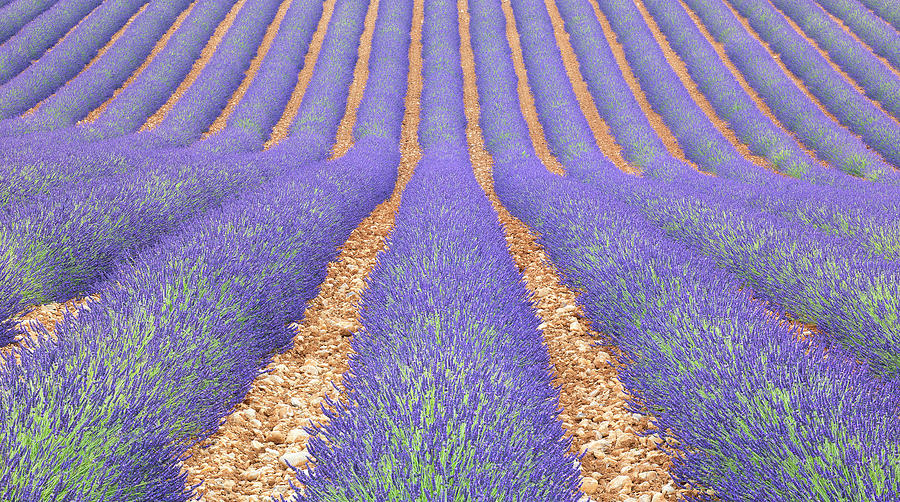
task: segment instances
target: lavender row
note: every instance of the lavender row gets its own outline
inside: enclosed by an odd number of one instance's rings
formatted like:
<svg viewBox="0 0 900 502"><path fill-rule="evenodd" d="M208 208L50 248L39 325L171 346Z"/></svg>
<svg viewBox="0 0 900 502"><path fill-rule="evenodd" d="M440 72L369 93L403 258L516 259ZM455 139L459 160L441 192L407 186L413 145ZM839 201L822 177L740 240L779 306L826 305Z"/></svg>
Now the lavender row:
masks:
<svg viewBox="0 0 900 502"><path fill-rule="evenodd" d="M5 42L30 21L52 6L56 0L4 0L0 5L0 44Z"/></svg>
<svg viewBox="0 0 900 502"><path fill-rule="evenodd" d="M344 22L330 26L331 35L323 44L320 54L313 71L313 79L307 88L297 117L291 126L290 135L303 137L305 141L315 143L317 147L332 144L340 120L345 112L349 86L352 82L354 69L358 56L358 49L364 26L366 12L369 4L369 0L352 0L343 5L342 16ZM328 75L336 79L332 85L314 85L322 75Z"/></svg>
<svg viewBox="0 0 900 502"><path fill-rule="evenodd" d="M225 152L247 150L261 150L273 127L281 116L295 86L317 26L323 12L322 1L308 2L294 2L288 9L269 50L262 62L258 71L241 100L235 107L223 130L209 137L199 145L204 151Z"/></svg>
<svg viewBox="0 0 900 502"><path fill-rule="evenodd" d="M896 29L900 32L900 9L891 0L860 0L865 6L873 11L885 21L891 24Z"/></svg>
<svg viewBox="0 0 900 502"><path fill-rule="evenodd" d="M545 7L533 3L511 2L513 9L528 78L528 82L535 97L535 106L547 122L552 122L553 126L566 130L567 134L547 139L552 153L563 162L570 159L598 149L595 138L583 114L566 114L566 104L578 103L562 62L559 50L555 43L546 43L555 39Z"/></svg>
<svg viewBox="0 0 900 502"><path fill-rule="evenodd" d="M653 17L668 42L685 64L691 77L712 105L719 116L726 120L739 139L748 146L751 152L765 157L774 168L784 174L821 184L839 184L848 183L849 179L823 167L815 159L808 155L792 137L766 117L750 96L744 90L707 39L701 33L680 3L646 0L644 4Z"/></svg>
<svg viewBox="0 0 900 502"><path fill-rule="evenodd" d="M0 422L5 438L38 438L39 443L0 440L0 449L9 461L0 469L0 495L18 500L159 500L186 501L193 496L180 473L180 461L189 446L213 432L235 403L240 402L273 351L287 348L294 335L285 324L302 317L304 307L325 275L325 266L359 221L393 190L399 159L397 141L370 134L339 160L319 167L283 148L279 155L257 154L251 157L270 172L285 169L267 162L295 167L262 187L189 224L109 277L101 288L103 298L56 328L61 344L44 343L23 356L22 365L7 364L0 372ZM388 131L399 128L401 102L382 103L377 95L364 101L387 111L377 128ZM75 399L85 404L74 418L67 405ZM377 22L395 22L399 16L387 16ZM41 389L54 389L52 396L41 395ZM393 9L392 2L384 2L383 12ZM331 23L346 22L334 16Z"/></svg>
<svg viewBox="0 0 900 502"><path fill-rule="evenodd" d="M101 0L60 0L51 7L30 21L13 36L0 45L0 84L4 84L26 68L33 61L38 59L75 25L101 4Z"/></svg>
<svg viewBox="0 0 900 502"><path fill-rule="evenodd" d="M885 110L896 118L900 117L900 81L890 67L874 56L870 50L845 31L843 27L829 17L823 9L811 0L800 0L796 1L774 0L773 5L799 25L805 34L816 42L818 46L827 51L830 59L849 75L865 92L871 99L879 102Z"/></svg>
<svg viewBox="0 0 900 502"><path fill-rule="evenodd" d="M398 158L397 153L378 144L374 149L361 149L328 166L318 168L301 164L259 190L195 222L138 257L112 275L102 288L102 297L56 327L57 344L48 340L20 353L21 365L8 358L0 369L0 454L5 460L0 469L0 498L25 502L76 500L121 502L139 500L184 501L194 498L193 487L186 487L180 462L191 445L215 431L224 416L241 400L274 351L286 349L294 337L287 323L302 317L306 302L312 298L337 250L360 220L391 192Z"/></svg>
<svg viewBox="0 0 900 502"><path fill-rule="evenodd" d="M896 167L900 167L900 124L859 93L837 71L832 68L822 54L790 26L787 21L769 2L761 3L742 0L729 0L732 6L748 20L755 32L779 54L786 67L804 81L807 87L822 103L835 116L846 126L861 137L870 146L883 155L885 159Z"/></svg>
<svg viewBox="0 0 900 502"><path fill-rule="evenodd" d="M818 0L818 4L839 19L873 50L877 54L883 57L896 69L900 69L900 42L897 38L897 33L895 29L868 9L858 0Z"/></svg>
<svg viewBox="0 0 900 502"><path fill-rule="evenodd" d="M674 469L678 479L700 488L713 488L721 500L882 500L897 496L893 410L897 404L894 389L872 378L862 366L833 354L826 358L820 349L797 339L794 331L778 323L709 260L667 238L637 211L601 190L550 175L536 160L533 146L523 153L521 143L504 141L525 135L524 120L511 120L504 115L519 114L514 89L500 84L512 70L502 51L486 49L503 43L503 21L498 2L473 2L472 32L482 110L481 123L495 161L495 184L504 205L541 235L541 243L560 268L567 283L583 293L579 298L594 325L624 352L618 375L635 398L634 410L652 414L659 432L671 441L665 447L676 455ZM506 129L499 124L519 125L520 130ZM634 179L620 175L623 183Z"/></svg>
<svg viewBox="0 0 900 502"><path fill-rule="evenodd" d="M276 174L269 166L324 159L334 140L336 125L331 130L329 142L323 143L317 134L307 138L299 134L289 142L260 156L247 155L216 158L207 151L173 150L164 158L153 158L139 152L123 154L118 171L60 185L44 197L32 197L10 209L5 226L13 230L6 233L9 258L0 275L6 278L0 286L0 298L4 302L0 318L5 319L28 305L66 299L88 287L119 261L156 241L179 224L218 204L227 196L250 189ZM347 24L354 11L343 6L358 6L357 0L341 0L330 25ZM330 116L321 117L324 123L337 124L344 113L342 108L329 110ZM312 83L332 86L341 91L340 86L324 73ZM90 233L72 239L64 237L80 228L91 229ZM127 138L127 146L139 145L145 134ZM394 130L389 116L381 118L383 130ZM389 109L381 99L369 99L370 106ZM16 333L7 319L6 342ZM114 146L120 138L114 138L106 147ZM395 112L392 119L399 120L399 114ZM372 141L391 140L377 137Z"/></svg>
<svg viewBox="0 0 900 502"><path fill-rule="evenodd" d="M213 55L193 83L162 120L150 130L150 135L162 139L166 145L185 146L199 139L225 107L233 92L240 84L262 40L280 5L281 0L249 0L243 7Z"/></svg>
<svg viewBox="0 0 900 502"><path fill-rule="evenodd" d="M5 119L21 114L54 92L71 78L77 75L96 55L98 50L104 46L114 33L120 29L141 7L147 4L147 0L106 0L52 48L36 61L0 87L0 117Z"/></svg>
<svg viewBox="0 0 900 502"><path fill-rule="evenodd" d="M781 69L762 44L748 33L732 12L711 0L683 0L701 18L705 26L716 40L723 45L728 57L740 70L751 86L758 92L781 123L821 157L837 168L852 175L874 180L893 180L896 176L893 168L855 136L826 115Z"/></svg>
<svg viewBox="0 0 900 502"><path fill-rule="evenodd" d="M456 1L450 0L426 1L423 40L422 126L418 134L425 153L405 191L386 252L380 255L360 305L363 328L354 338L350 370L344 375L348 402L330 403L329 424L316 430L308 448L317 461L314 469L299 476L306 489L297 491L302 500L538 500L575 502L579 497L577 471L557 415L558 391L553 388L549 360L527 292L508 251L497 217L472 174L466 146Z"/></svg>
<svg viewBox="0 0 900 502"><path fill-rule="evenodd" d="M148 5L123 32L120 38L101 56L40 104L40 108L26 117L9 119L0 123L0 136L26 133L41 130L50 130L73 125L112 96L115 90L121 86L150 53L155 43L169 29L178 15L190 4L189 0L153 0ZM65 64L69 70L75 70L72 60L67 59ZM51 81L41 81L46 91L51 90ZM58 82L70 72L54 78Z"/></svg>
<svg viewBox="0 0 900 502"><path fill-rule="evenodd" d="M864 228L870 236L890 235L888 253L894 254L898 243L895 218L873 226L879 216L892 217L888 212L871 216L864 200L851 211L837 204L847 202L838 198L812 205L805 198L817 194L796 183L794 187L773 178L770 183L791 197L768 210L763 207L775 197L741 195L754 187L705 182L702 176L683 176L684 182L677 187L647 179L643 182L630 178L610 183L611 174L616 172L605 159L594 154L564 161L570 175L618 194L624 202L640 210L652 221L675 237L701 249L722 266L753 287L759 296L806 322L818 324L840 346L870 363L876 371L892 374L900 369L900 315L898 276L892 263L863 248L857 238L828 235L815 228L815 224L836 226L845 222L847 216L856 216L855 226ZM571 128L539 115L550 142L556 137L568 137ZM579 113L578 105L570 103L567 107L557 106L555 112L572 115ZM543 5L536 1L528 19L541 22L535 11ZM535 88L535 100L545 99L540 88ZM780 213L787 213L792 219L785 219Z"/></svg>

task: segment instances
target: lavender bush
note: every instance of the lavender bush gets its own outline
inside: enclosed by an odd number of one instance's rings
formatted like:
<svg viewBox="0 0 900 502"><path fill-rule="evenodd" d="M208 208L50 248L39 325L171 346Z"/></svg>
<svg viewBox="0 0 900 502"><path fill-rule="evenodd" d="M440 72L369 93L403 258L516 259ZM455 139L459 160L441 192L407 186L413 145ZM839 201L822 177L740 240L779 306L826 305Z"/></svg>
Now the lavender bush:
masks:
<svg viewBox="0 0 900 502"><path fill-rule="evenodd" d="M528 131L503 130L498 124L524 123L503 116L518 113L519 106L499 107L516 99L513 87L507 95L480 92L505 88L492 82L506 62L480 49L504 43L503 38L488 38L490 34L503 34L503 18L498 3L471 2L479 93L483 101L481 121L495 160L495 184L503 204L532 227L570 285L583 293L580 299L595 326L623 351L619 375L634 397L634 410L652 415L660 433L670 440L666 447L676 454L675 473L679 480L704 488L713 488L721 500L888 500L897 496L895 425L892 418L897 399L892 384L874 379L865 367L832 353L825 357L821 349L797 339L794 332L776 321L709 260L671 240L635 210L612 195L616 186L591 187L551 175L537 162L533 148L522 153L519 142L505 143L504 138L521 136ZM616 182L630 179L620 174Z"/></svg>
<svg viewBox="0 0 900 502"><path fill-rule="evenodd" d="M890 25L871 11L858 0L818 0L818 4L840 20L847 26L876 53L883 57L895 68L900 69L900 41L897 40L895 28Z"/></svg>
<svg viewBox="0 0 900 502"><path fill-rule="evenodd" d="M699 16L713 37L722 44L729 58L740 70L751 86L758 92L781 123L821 157L842 171L872 180L894 180L896 176L894 169L875 153L870 150L860 139L831 119L788 78L762 45L745 30L733 13L710 0L684 0L686 4Z"/></svg>
<svg viewBox="0 0 900 502"><path fill-rule="evenodd" d="M54 4L55 0L4 0L0 5L0 44L5 42L25 25Z"/></svg>
<svg viewBox="0 0 900 502"><path fill-rule="evenodd" d="M895 118L900 117L900 83L890 67L874 56L870 50L845 31L843 27L828 16L822 8L810 0L799 0L795 2L777 0L772 3L802 28L803 32L827 52L831 60L849 75L865 92L868 97L880 103L883 108Z"/></svg>
<svg viewBox="0 0 900 502"><path fill-rule="evenodd" d="M306 490L296 490L303 500L537 500L573 502L579 498L578 477L556 410L559 392L553 388L549 361L525 287L509 254L497 217L472 174L466 147L456 1L427 1L423 37L424 82L419 140L425 153L406 189L386 252L380 255L361 304L363 331L355 336L350 370L345 376L348 400L329 413L330 422L310 442L310 451L316 458L316 468L299 476Z"/></svg>

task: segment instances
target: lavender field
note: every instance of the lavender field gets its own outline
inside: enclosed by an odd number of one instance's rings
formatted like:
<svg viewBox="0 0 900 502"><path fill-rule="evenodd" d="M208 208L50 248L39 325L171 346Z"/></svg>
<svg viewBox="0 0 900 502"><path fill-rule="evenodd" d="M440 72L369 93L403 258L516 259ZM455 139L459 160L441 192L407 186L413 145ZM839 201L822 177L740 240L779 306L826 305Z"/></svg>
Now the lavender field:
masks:
<svg viewBox="0 0 900 502"><path fill-rule="evenodd" d="M0 500L14 502L234 501L439 502L899 501L900 490L900 7L893 0L0 0Z"/></svg>

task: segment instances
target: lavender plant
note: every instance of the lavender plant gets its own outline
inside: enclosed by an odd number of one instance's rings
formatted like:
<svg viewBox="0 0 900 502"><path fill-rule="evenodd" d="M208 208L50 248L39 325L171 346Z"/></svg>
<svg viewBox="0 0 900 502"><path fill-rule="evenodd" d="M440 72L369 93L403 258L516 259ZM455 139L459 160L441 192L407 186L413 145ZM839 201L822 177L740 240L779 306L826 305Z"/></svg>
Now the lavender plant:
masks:
<svg viewBox="0 0 900 502"><path fill-rule="evenodd" d="M493 209L472 175L466 147L456 2L450 0L426 1L423 46L422 126L418 135L425 153L404 193L387 251L380 255L361 304L363 331L355 336L350 370L345 376L347 402L335 403L328 422L309 443L317 462L312 472L298 475L306 490L296 490L302 500L523 500L574 501L579 498L577 469L573 464L556 410L557 391L553 388L549 362L524 285L506 247L505 240Z"/></svg>
<svg viewBox="0 0 900 502"><path fill-rule="evenodd" d="M744 0L729 0L732 6L748 20L755 32L779 54L787 68L803 80L810 91L846 126L860 137L894 166L900 168L900 123L877 107L858 92L835 70L831 67L819 51L792 29L782 14L776 11L771 3L748 2Z"/></svg>
<svg viewBox="0 0 900 502"><path fill-rule="evenodd" d="M705 26L716 40L723 45L728 57L740 70L751 86L758 92L781 123L821 157L842 171L872 180L893 180L896 176L893 167L884 161L877 153L872 151L857 137L830 118L785 74L760 43L745 30L734 14L709 0L684 0L686 4L701 18Z"/></svg>
<svg viewBox="0 0 900 502"><path fill-rule="evenodd" d="M776 0L773 5L800 26L804 33L815 41L817 45L827 52L831 60L850 76L865 92L867 96L881 104L883 108L895 118L900 117L900 83L891 68L874 56L870 50L845 31L843 27L832 19L822 7L809 0L800 0L796 2L787 2L783 0Z"/></svg>
<svg viewBox="0 0 900 502"><path fill-rule="evenodd" d="M0 84L4 84L10 80L37 59L82 19L100 5L101 0L60 0L26 24L12 37L7 39L0 47Z"/></svg>

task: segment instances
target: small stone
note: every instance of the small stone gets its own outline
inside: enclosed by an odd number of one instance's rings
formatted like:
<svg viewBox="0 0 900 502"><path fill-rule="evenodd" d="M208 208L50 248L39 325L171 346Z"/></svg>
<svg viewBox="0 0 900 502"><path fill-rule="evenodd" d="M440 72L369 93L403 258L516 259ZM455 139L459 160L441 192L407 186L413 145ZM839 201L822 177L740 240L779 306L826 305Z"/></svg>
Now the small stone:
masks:
<svg viewBox="0 0 900 502"><path fill-rule="evenodd" d="M639 502L638 499L632 497L628 497L622 502Z"/></svg>
<svg viewBox="0 0 900 502"><path fill-rule="evenodd" d="M243 411L244 415L247 419L252 419L256 417L256 410L252 408L247 408L247 409Z"/></svg>
<svg viewBox="0 0 900 502"><path fill-rule="evenodd" d="M233 491L236 483L234 480L230 479L226 479L221 482L222 487L226 490L230 492Z"/></svg>
<svg viewBox="0 0 900 502"><path fill-rule="evenodd" d="M582 328L580 324L577 320L573 320L569 327L569 330L575 332L579 332L583 329Z"/></svg>
<svg viewBox="0 0 900 502"><path fill-rule="evenodd" d="M612 479L607 485L607 492L617 493L624 492L622 491L630 492L632 482L629 476L625 475L619 475Z"/></svg>
<svg viewBox="0 0 900 502"><path fill-rule="evenodd" d="M670 481L662 487L661 492L665 495L669 495L675 493L676 489L674 483Z"/></svg>
<svg viewBox="0 0 900 502"><path fill-rule="evenodd" d="M320 372L318 368L318 367L311 365L305 365L300 368L301 372L306 373L312 375L318 375Z"/></svg>
<svg viewBox="0 0 900 502"><path fill-rule="evenodd" d="M252 450L258 452L262 451L265 449L265 445L262 443L256 440L251 440L250 445Z"/></svg>
<svg viewBox="0 0 900 502"><path fill-rule="evenodd" d="M598 482L593 478L589 477L585 477L580 481L582 481L581 488L582 492L589 494L594 494L598 490L599 486Z"/></svg>
<svg viewBox="0 0 900 502"><path fill-rule="evenodd" d="M585 450L591 453L595 458L601 458L609 449L611 445L609 441L602 439L598 440L595 440L585 444Z"/></svg>
<svg viewBox="0 0 900 502"><path fill-rule="evenodd" d="M622 449L629 448L638 444L637 437L632 434L628 433L622 433L616 440L616 448Z"/></svg>
<svg viewBox="0 0 900 502"><path fill-rule="evenodd" d="M652 497L650 494L644 493L646 494L642 494L638 499L638 502L652 502Z"/></svg>
<svg viewBox="0 0 900 502"><path fill-rule="evenodd" d="M301 428L296 428L298 429L293 429L289 431L286 437L286 441L289 443L295 443L304 438L308 437L309 435L305 430Z"/></svg>
<svg viewBox="0 0 900 502"><path fill-rule="evenodd" d="M658 477L658 473L652 470L647 470L649 471L641 472L638 477L642 480L647 481L651 481L651 482L657 479Z"/></svg>
<svg viewBox="0 0 900 502"><path fill-rule="evenodd" d="M666 496L659 492L655 492L652 497L651 502L665 502L666 498L664 497Z"/></svg>
<svg viewBox="0 0 900 502"><path fill-rule="evenodd" d="M241 473L241 479L250 481L254 481L258 479L261 473L258 469L251 469Z"/></svg>
<svg viewBox="0 0 900 502"><path fill-rule="evenodd" d="M280 431L271 431L267 436L267 441L277 444L282 444L285 440L285 434Z"/></svg>
<svg viewBox="0 0 900 502"><path fill-rule="evenodd" d="M307 463L307 455L303 452L288 452L280 457L281 463L287 467L289 463L291 467L299 468L304 468Z"/></svg>
<svg viewBox="0 0 900 502"><path fill-rule="evenodd" d="M261 428L262 426L262 422L259 420L254 418L250 420L250 424L255 428Z"/></svg>

